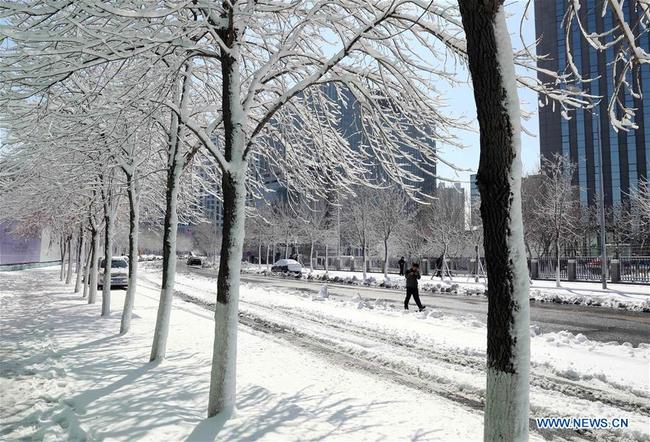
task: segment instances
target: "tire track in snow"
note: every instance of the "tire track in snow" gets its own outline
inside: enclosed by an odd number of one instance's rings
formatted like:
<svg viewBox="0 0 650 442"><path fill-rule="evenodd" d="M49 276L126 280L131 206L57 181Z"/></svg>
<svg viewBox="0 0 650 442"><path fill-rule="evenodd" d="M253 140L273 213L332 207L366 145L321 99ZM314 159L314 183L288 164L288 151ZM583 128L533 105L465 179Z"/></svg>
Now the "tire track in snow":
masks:
<svg viewBox="0 0 650 442"><path fill-rule="evenodd" d="M461 366L481 374L485 371L485 361L483 356L447 351L443 352L392 336L390 340L386 335L372 329L347 322L327 321L323 317L281 306L271 307L239 299L244 308L240 309L239 318L240 323L259 332L269 334L302 348L324 355L346 367L353 367L408 387L432 393L480 411L484 408L484 390L455 384L447 378L418 368L424 362L433 362L453 370ZM551 390L561 394L593 402L599 402L623 410L650 416L649 398L637 397L613 397L611 392L585 386L571 381L531 372L531 385L545 391ZM571 439L578 437L587 440L600 440L605 434L601 429L597 434L587 430L572 431L568 430L539 430L531 417L530 428L548 438L564 437ZM187 288L197 293L202 289L178 282L175 297L202 307L214 312L215 303L187 293ZM531 405L531 414L537 416L556 415L555 411ZM395 351L388 358L379 353L371 352L372 347L391 346ZM413 365L404 356L404 351L418 354ZM146 278L154 289L161 289L159 284ZM607 431L608 435L615 438L626 435ZM263 310L262 314L251 309Z"/></svg>

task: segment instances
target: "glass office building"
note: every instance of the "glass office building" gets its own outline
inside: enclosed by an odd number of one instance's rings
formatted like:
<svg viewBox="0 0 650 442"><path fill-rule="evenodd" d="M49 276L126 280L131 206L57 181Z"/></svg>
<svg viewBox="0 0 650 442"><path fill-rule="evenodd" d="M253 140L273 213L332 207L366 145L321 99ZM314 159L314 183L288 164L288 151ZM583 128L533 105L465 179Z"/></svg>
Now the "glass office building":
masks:
<svg viewBox="0 0 650 442"><path fill-rule="evenodd" d="M634 120L639 129L617 132L609 125L608 104L614 87L612 63L616 56L615 47L602 51L595 51L583 37L578 27L573 25L568 40L575 65L585 78L596 80L577 85L591 94L605 97L593 111L579 109L569 112L570 120L562 117L559 106L547 105L539 107L539 121L540 151L543 158L552 158L555 153L567 156L578 167L574 180L580 191L580 200L583 205L597 204L601 163L600 149L602 149L602 167L605 205L610 206L620 203L638 183L640 179L647 178L650 167L650 66L646 64L640 67L640 78L643 101L626 91L621 92L619 99L628 106L636 109ZM539 67L557 72L568 72L566 51L567 37L563 21L568 4L568 0L535 0L536 35L540 42L537 49L538 54L548 54L548 59L539 61ZM602 17L602 0L582 2L579 13L588 33L601 33L613 27L613 18L610 10ZM638 28L640 12L635 9L635 2L626 2L624 10L627 21L633 29ZM640 33L637 44L650 52L650 34L646 31ZM550 81L540 73L539 80Z"/></svg>

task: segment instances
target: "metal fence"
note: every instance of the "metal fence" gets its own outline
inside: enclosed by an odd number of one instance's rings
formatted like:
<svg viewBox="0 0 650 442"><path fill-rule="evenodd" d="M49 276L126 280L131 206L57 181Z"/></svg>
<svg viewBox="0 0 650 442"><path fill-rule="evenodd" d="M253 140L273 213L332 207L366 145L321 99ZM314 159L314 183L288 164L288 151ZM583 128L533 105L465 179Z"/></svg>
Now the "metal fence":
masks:
<svg viewBox="0 0 650 442"><path fill-rule="evenodd" d="M618 259L608 259L607 268L607 279L612 282L619 282L645 284L650 284L650 255L640 257L622 257ZM570 258L562 257L560 261L560 279L566 281L601 281L601 262L599 257L582 257ZM556 276L557 260L552 257L543 257L534 260L534 266L529 259L529 268L533 279L555 280ZM466 257L448 258L447 265L453 276L465 276L474 275L477 271L475 258ZM337 257L329 256L329 270L335 270L338 266L342 270L348 270L363 271L363 261L361 257L341 256L340 265ZM368 259L369 272L383 272L383 259L374 257ZM427 261L422 270L429 274L435 274L437 257L421 260L422 262ZM397 259L390 258L388 264L388 273L398 273L398 266ZM319 269L325 269L325 258L319 255L314 261L314 268ZM482 268L485 269L484 257L481 257ZM407 259L407 266L410 265L411 259Z"/></svg>
<svg viewBox="0 0 650 442"><path fill-rule="evenodd" d="M538 261L538 278L543 279L556 279L557 263L557 258L539 258ZM568 276L567 271L567 258L560 258L560 279L567 279Z"/></svg>
<svg viewBox="0 0 650 442"><path fill-rule="evenodd" d="M646 283L650 283L650 257L632 257L628 258L620 258L620 280L625 282Z"/></svg>
<svg viewBox="0 0 650 442"><path fill-rule="evenodd" d="M575 258L576 266L576 280L587 281L601 281L601 258ZM610 264L610 260L608 258L608 269Z"/></svg>
<svg viewBox="0 0 650 442"><path fill-rule="evenodd" d="M646 284L650 283L650 257L622 257L618 259L609 259L606 266L607 272L607 281ZM560 279L574 281L601 281L601 261L599 257L579 257L577 258L560 258ZM557 259L544 257L535 260L535 266L529 265L531 272L531 277L535 279L556 279Z"/></svg>

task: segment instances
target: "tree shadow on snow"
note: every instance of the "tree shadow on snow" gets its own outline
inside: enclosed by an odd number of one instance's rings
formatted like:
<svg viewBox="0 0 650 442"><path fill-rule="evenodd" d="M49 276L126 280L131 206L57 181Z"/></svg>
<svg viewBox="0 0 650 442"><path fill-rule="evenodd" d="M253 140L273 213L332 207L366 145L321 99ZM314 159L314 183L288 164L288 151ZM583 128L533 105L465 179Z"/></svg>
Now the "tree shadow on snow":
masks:
<svg viewBox="0 0 650 442"><path fill-rule="evenodd" d="M238 391L237 412L231 417L221 415L205 419L198 424L185 441L190 442L202 442L218 440L240 440L253 441L269 436L286 439L294 430L302 435L313 434L311 438L299 438L305 441L322 441L334 436L346 435L353 439L356 434L359 438L366 436L367 430L374 426L363 419L369 412L383 410L388 413L395 402L389 401L373 401L360 404L357 399L343 398L336 393L324 392L309 395L308 388L292 394L276 394L258 385L250 385Z"/></svg>

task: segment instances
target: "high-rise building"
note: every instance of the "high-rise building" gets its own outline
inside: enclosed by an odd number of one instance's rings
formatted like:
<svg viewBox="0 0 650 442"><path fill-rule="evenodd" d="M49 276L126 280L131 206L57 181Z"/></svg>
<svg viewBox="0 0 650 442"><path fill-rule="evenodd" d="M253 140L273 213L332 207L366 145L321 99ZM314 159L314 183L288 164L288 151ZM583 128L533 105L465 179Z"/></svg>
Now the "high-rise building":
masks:
<svg viewBox="0 0 650 442"><path fill-rule="evenodd" d="M353 148L360 148L366 141L362 127L360 106L350 91L343 88L340 94L346 96L342 99L336 96L336 89L331 85L327 85L327 94L341 102L341 115L339 126L341 132ZM425 159L420 151L415 147L400 141L399 147L406 157L413 158L415 162L402 162L401 167L421 181L410 183L422 196L433 197L435 193L437 181L436 176L436 166ZM391 184L378 160L372 166L368 180L384 184ZM417 139L422 137L416 133L415 127L404 121L408 136ZM430 139L422 140L435 150L435 141L432 136ZM387 108L391 105L387 100L383 105Z"/></svg>
<svg viewBox="0 0 650 442"><path fill-rule="evenodd" d="M454 183L446 186L444 182L439 183L435 194L436 198L440 200L442 204L441 207L444 210L450 210L453 208L458 208L463 213L462 220L458 220L461 224L457 227L461 229L465 229L466 215L465 190L460 183Z"/></svg>
<svg viewBox="0 0 650 442"><path fill-rule="evenodd" d="M339 102L339 115L336 128L354 150L361 150L366 142L362 124L360 106L351 92L346 89L337 89L332 85L325 85L324 89L329 98ZM401 167L420 180L411 184L421 196L434 197L437 182L436 175L436 166L429 161L425 161L419 149L404 142L399 145L405 155L413 159L413 163L402 162ZM265 197L271 201L276 200L284 201L288 199L292 200L298 196L293 197L292 192L288 192L280 182L272 170L272 166L263 160L259 168L262 180L267 188L272 191L266 193ZM368 166L368 176L364 177L370 182L377 184L391 184L378 160ZM432 138L423 140L435 149L435 140ZM411 128L409 135L416 138L415 127L407 126ZM282 155L282 147L278 145L278 155ZM338 189L329 189L334 193Z"/></svg>
<svg viewBox="0 0 650 442"><path fill-rule="evenodd" d="M539 115L540 152L543 158L552 159L555 153L566 156L577 166L574 180L580 191L580 201L583 206L596 204L599 194L601 159L601 148L604 197L606 206L616 205L628 196L631 190L637 187L640 179L647 178L650 167L650 64L640 65L642 100L626 91L620 92L620 100L628 106L636 109L634 120L639 128L635 130L617 132L610 126L607 107L614 86L612 64L616 56L615 46L603 51L594 50L582 35L578 25L572 26L568 40L563 22L568 0L535 0L535 20L537 37L540 41L537 50L538 55L547 55L547 59L539 60L539 68L565 73L567 64L567 42L575 64L585 77L596 80L577 85L594 96L605 96L593 110L578 109L569 113L569 120L562 117L560 109L551 105L540 106ZM607 12L603 17L603 0L582 1L579 16L588 33L601 34L617 25L608 7ZM640 13L636 8L637 2L629 1L624 4L624 14L632 29L638 29ZM646 49L650 48L650 35L645 31L639 38L638 45ZM548 77L540 73L540 81L550 81Z"/></svg>

